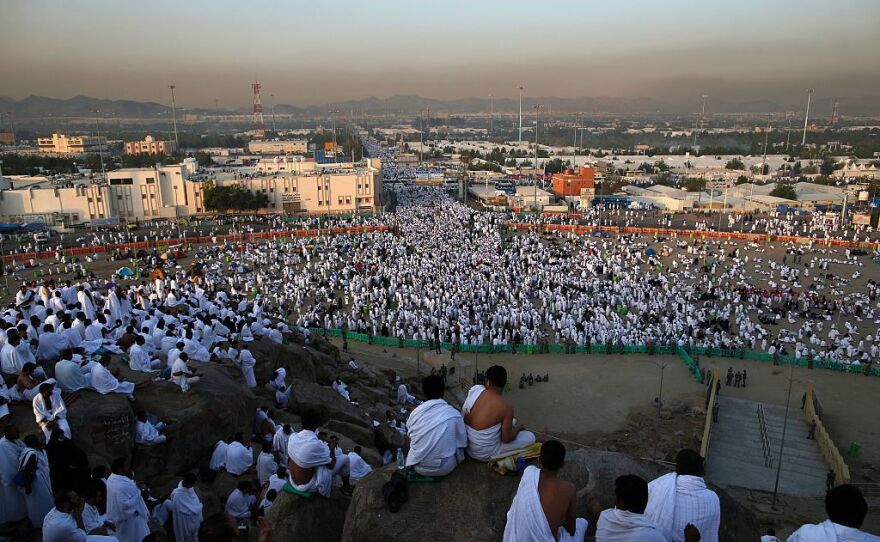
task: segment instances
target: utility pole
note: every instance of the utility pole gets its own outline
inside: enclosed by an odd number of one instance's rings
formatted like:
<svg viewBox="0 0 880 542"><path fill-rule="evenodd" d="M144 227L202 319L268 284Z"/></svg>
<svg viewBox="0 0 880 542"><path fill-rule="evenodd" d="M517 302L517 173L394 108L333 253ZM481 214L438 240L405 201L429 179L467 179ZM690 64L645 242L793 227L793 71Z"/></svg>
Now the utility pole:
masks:
<svg viewBox="0 0 880 542"><path fill-rule="evenodd" d="M786 138L786 144L785 148L787 152L789 149L790 144L791 126L791 117L790 113L786 115L788 122L788 126Z"/></svg>
<svg viewBox="0 0 880 542"><path fill-rule="evenodd" d="M107 182L104 162L103 159L103 151L98 140L100 136L99 125L99 109L94 110L95 115L96 131L96 142L99 146L99 157L101 166L103 182L105 183Z"/></svg>
<svg viewBox="0 0 880 542"><path fill-rule="evenodd" d="M489 138L491 138L493 131L494 109L494 95L490 94L490 108L489 131Z"/></svg>
<svg viewBox="0 0 880 542"><path fill-rule="evenodd" d="M522 120L522 105L523 87L519 85L519 133L518 144L522 144L522 133L523 129Z"/></svg>
<svg viewBox="0 0 880 542"><path fill-rule="evenodd" d="M13 113L12 111L8 111L7 114L9 118L10 126L10 131L12 135L12 144L16 146L16 142L15 131Z"/></svg>
<svg viewBox="0 0 880 542"><path fill-rule="evenodd" d="M169 89L170 87L172 106L172 115L175 144L176 152L180 152L178 133L176 121L176 108L174 90L177 85L168 85Z"/></svg>
<svg viewBox="0 0 880 542"><path fill-rule="evenodd" d="M535 161L533 165L534 177L533 175L534 185L533 195L534 193L533 203L536 213L538 212L537 199L537 187L538 181L537 177L538 171L538 132L540 104L535 104L534 106L536 118L535 123Z"/></svg>
<svg viewBox="0 0 880 542"><path fill-rule="evenodd" d="M779 453L777 464L776 474L771 507L775 508L777 501L779 482L784 449L787 426L791 393L792 389L794 364L790 364L790 368L789 383L787 397L786 407L781 438Z"/></svg>
<svg viewBox="0 0 880 542"><path fill-rule="evenodd" d="M814 89L807 89L807 96L808 98L804 125L802 141L802 146L805 146L807 129L811 103L811 99L813 92L814 94Z"/></svg>

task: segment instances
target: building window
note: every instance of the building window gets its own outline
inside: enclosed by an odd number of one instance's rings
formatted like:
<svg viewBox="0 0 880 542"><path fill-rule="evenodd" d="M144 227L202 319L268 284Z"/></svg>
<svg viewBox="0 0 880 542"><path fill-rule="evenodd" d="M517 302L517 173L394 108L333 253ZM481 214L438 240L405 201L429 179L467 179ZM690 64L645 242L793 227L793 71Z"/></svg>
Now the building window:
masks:
<svg viewBox="0 0 880 542"><path fill-rule="evenodd" d="M109 182L110 185L132 185L133 183L133 179L131 178L118 178L114 179L110 179Z"/></svg>
<svg viewBox="0 0 880 542"><path fill-rule="evenodd" d="M150 178L146 178L145 181L146 184L154 184L155 180L155 178L149 177Z"/></svg>
<svg viewBox="0 0 880 542"><path fill-rule="evenodd" d="M347 196L345 199L345 203L347 204L351 204L351 197Z"/></svg>

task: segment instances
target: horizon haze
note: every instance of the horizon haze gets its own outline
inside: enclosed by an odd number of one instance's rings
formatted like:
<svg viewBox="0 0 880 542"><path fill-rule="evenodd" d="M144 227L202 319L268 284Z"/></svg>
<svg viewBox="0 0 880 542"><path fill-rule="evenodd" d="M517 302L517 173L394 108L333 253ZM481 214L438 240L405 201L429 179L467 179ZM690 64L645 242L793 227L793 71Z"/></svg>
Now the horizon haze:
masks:
<svg viewBox="0 0 880 542"><path fill-rule="evenodd" d="M805 88L816 88L816 98L880 95L880 67L875 58L880 42L875 30L880 19L880 4L866 0L843 0L837 3L780 1L769 4L752 0L735 3L671 1L662 3L639 1L616 4L564 1L533 4L495 0L479 2L412 3L395 0L376 5L343 0L332 5L259 1L247 4L229 1L177 3L161 0L146 4L118 4L87 0L73 2L12 0L4 3L0 32L5 80L0 93L18 100L30 95L66 98L78 95L168 103L168 84L175 84L178 106L238 109L251 102L250 84L256 77L263 86L263 102L301 106L409 94L444 100L478 97L515 98L520 84L526 96L645 98L695 109L703 93L713 102L775 101L786 105L801 102Z"/></svg>

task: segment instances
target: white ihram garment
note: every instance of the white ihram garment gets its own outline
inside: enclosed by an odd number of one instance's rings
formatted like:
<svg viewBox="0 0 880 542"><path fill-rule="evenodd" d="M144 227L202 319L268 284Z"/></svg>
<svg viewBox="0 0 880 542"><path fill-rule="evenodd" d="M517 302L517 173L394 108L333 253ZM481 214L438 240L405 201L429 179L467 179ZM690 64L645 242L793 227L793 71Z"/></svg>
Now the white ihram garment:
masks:
<svg viewBox="0 0 880 542"><path fill-rule="evenodd" d="M671 472L648 483L649 498L645 514L661 531L666 539L676 542L684 542L684 529L689 522L700 531L702 542L717 542L720 523L720 503L717 495L706 487L704 480L697 476L678 475Z"/></svg>
<svg viewBox="0 0 880 542"><path fill-rule="evenodd" d="M788 538L788 542L876 542L880 541L880 537L866 533L857 529L833 523L829 519L819 524L807 524L802 526Z"/></svg>
<svg viewBox="0 0 880 542"><path fill-rule="evenodd" d="M198 540L198 532L203 519L202 512L203 506L198 496L193 488L185 488L180 482L176 489L173 490L170 496L172 503L171 508L172 512L175 540L182 541L194 541Z"/></svg>
<svg viewBox="0 0 880 542"><path fill-rule="evenodd" d="M461 413L442 399L434 399L422 403L413 410L407 422L409 436L411 440L410 450L406 460L406 467L414 467L417 472L424 476L444 476L450 473L464 457L463 449L467 447L467 431Z"/></svg>
<svg viewBox="0 0 880 542"><path fill-rule="evenodd" d="M645 515L615 508L602 511L597 522L596 542L667 542L662 533Z"/></svg>
<svg viewBox="0 0 880 542"><path fill-rule="evenodd" d="M479 461L487 461L494 457L506 457L535 442L535 435L527 431L520 431L513 441L504 444L501 440L501 422L491 427L481 430L477 430L466 425L468 441L467 454ZM487 390L483 385L475 385L469 390L467 398L462 407L462 414L466 415L470 411L481 394Z"/></svg>
<svg viewBox="0 0 880 542"><path fill-rule="evenodd" d="M107 519L116 525L117 535L120 542L141 542L150 532L148 524L149 512L138 488L133 480L123 475L111 474L106 481L107 494Z"/></svg>
<svg viewBox="0 0 880 542"><path fill-rule="evenodd" d="M317 493L325 497L331 497L333 479L337 473L346 477L349 473L349 461L347 456L343 455L337 456L335 465L332 470L326 466L330 463L330 451L328 446L317 438L316 434L312 431L305 429L290 436L287 450L289 458L301 468L314 469L313 476L310 481L304 484L296 484L291 476L290 482L293 487L299 491L310 493Z"/></svg>
<svg viewBox="0 0 880 542"><path fill-rule="evenodd" d="M576 529L573 535L569 533L564 526L560 526L556 538L552 533L542 506L538 489L540 478L541 469L534 466L528 466L524 471L515 496L507 513L507 521L503 536L503 542L570 542L582 542L588 527L587 519L577 518L576 523Z"/></svg>
<svg viewBox="0 0 880 542"><path fill-rule="evenodd" d="M94 389L103 395L111 393L116 393L131 396L134 392L135 386L134 382L120 381L105 367L99 363L95 363L91 370L91 384Z"/></svg>

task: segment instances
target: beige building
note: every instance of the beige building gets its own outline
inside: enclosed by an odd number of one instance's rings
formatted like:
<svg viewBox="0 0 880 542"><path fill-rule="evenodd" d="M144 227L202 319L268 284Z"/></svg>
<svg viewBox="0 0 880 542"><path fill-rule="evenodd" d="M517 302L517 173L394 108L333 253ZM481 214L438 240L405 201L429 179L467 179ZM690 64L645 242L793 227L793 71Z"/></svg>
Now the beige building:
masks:
<svg viewBox="0 0 880 542"><path fill-rule="evenodd" d="M107 172L107 183L91 184L85 179L78 179L73 186L63 188L44 183L21 189L11 189L9 183L0 183L0 221L11 222L43 221L50 226L67 226L89 223L98 219L117 218L124 222L145 221L205 214L203 182L190 180L199 168L194 158L187 158L181 164L142 168L126 168ZM218 185L238 184L255 193L265 193L269 201L266 211L271 213L348 214L375 212L383 205L383 184L378 160L367 160L366 165L315 169L299 173L268 175L242 179L217 178Z"/></svg>
<svg viewBox="0 0 880 542"><path fill-rule="evenodd" d="M263 154L305 154L308 150L308 140L255 140L248 143L248 151L252 153Z"/></svg>
<svg viewBox="0 0 880 542"><path fill-rule="evenodd" d="M143 154L153 154L172 155L176 150L176 144L172 141L160 140L156 140L151 136L146 136L143 141L124 142L124 154L128 155Z"/></svg>
<svg viewBox="0 0 880 542"><path fill-rule="evenodd" d="M37 143L39 151L46 153L69 154L81 154L88 153L103 152L107 150L107 143L105 137L83 136L66 136L62 134L52 134L52 137L38 138Z"/></svg>
<svg viewBox="0 0 880 542"><path fill-rule="evenodd" d="M194 159L189 158L180 164L147 168L128 168L107 172L108 183L92 184L80 180L72 187L36 186L17 190L13 189L0 190L0 217L5 221L42 221L51 226L66 226L88 223L96 219L115 218L128 222L185 216L204 213L203 200L203 183L188 180L189 176L196 172L198 167Z"/></svg>
<svg viewBox="0 0 880 542"><path fill-rule="evenodd" d="M267 211L271 213L348 214L374 212L381 208L383 188L380 171L368 161L366 167L343 167L314 169L306 172L259 177L225 182L236 182L254 193L261 192L267 195L269 202Z"/></svg>

